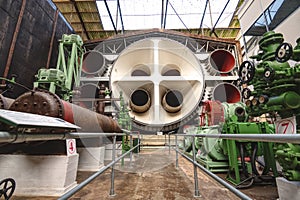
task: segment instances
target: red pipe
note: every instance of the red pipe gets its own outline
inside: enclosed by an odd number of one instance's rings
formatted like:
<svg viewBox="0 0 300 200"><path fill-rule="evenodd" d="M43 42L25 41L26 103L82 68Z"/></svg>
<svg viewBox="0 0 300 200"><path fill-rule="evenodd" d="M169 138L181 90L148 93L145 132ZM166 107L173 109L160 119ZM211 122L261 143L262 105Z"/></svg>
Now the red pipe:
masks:
<svg viewBox="0 0 300 200"><path fill-rule="evenodd" d="M110 133L117 132L115 133L122 132L119 126L116 121L109 117L104 115L99 114L90 110L62 100L56 95L52 93L45 91L36 91L32 92L27 92L17 98L14 102L9 109L15 111L30 113L54 117L64 119L64 120L77 125L82 128L80 131L87 132L108 132Z"/></svg>

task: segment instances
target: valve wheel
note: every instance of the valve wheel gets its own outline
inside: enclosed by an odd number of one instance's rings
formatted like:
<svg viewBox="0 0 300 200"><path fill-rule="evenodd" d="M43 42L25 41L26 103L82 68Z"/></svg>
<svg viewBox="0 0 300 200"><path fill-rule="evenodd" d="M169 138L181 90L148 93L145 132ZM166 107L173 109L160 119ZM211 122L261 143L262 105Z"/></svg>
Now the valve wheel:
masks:
<svg viewBox="0 0 300 200"><path fill-rule="evenodd" d="M289 43L282 43L277 49L275 55L275 57L277 61L283 63L281 62L285 62L288 61L291 57L293 53L292 45Z"/></svg>
<svg viewBox="0 0 300 200"><path fill-rule="evenodd" d="M242 91L242 97L245 99L249 99L251 96L251 90L248 88L244 88Z"/></svg>
<svg viewBox="0 0 300 200"><path fill-rule="evenodd" d="M272 81L274 77L275 73L274 69L270 67L266 67L264 71L264 77L266 80L267 81Z"/></svg>
<svg viewBox="0 0 300 200"><path fill-rule="evenodd" d="M9 200L13 193L15 189L16 184L14 180L15 179L9 178L5 179L1 181L0 182L0 200L3 194L5 200Z"/></svg>
<svg viewBox="0 0 300 200"><path fill-rule="evenodd" d="M239 76L242 82L245 83L249 83L254 77L255 71L255 67L253 62L249 61L245 61L241 64L239 72Z"/></svg>

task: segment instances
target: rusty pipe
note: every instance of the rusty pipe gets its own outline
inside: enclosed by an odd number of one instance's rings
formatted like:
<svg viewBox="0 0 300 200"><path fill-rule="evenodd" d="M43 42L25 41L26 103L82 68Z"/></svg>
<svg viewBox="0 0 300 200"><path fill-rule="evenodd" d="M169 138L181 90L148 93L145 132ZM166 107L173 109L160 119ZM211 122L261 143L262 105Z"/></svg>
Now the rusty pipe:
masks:
<svg viewBox="0 0 300 200"><path fill-rule="evenodd" d="M181 92L177 90L168 90L163 97L162 101L162 105L164 109L168 112L172 113L179 112L177 111L181 110L183 100L183 96Z"/></svg>
<svg viewBox="0 0 300 200"><path fill-rule="evenodd" d="M133 111L138 113L142 113L147 111L150 107L151 103L149 94L146 90L142 89L137 89L131 94L130 101L130 106Z"/></svg>
<svg viewBox="0 0 300 200"><path fill-rule="evenodd" d="M9 109L15 111L30 113L60 118L68 122L72 123L81 127L81 131L86 132L122 132L119 126L116 121L109 117L104 115L99 114L90 110L62 100L56 95L47 91L37 90L32 92L27 92L17 98L10 107Z"/></svg>

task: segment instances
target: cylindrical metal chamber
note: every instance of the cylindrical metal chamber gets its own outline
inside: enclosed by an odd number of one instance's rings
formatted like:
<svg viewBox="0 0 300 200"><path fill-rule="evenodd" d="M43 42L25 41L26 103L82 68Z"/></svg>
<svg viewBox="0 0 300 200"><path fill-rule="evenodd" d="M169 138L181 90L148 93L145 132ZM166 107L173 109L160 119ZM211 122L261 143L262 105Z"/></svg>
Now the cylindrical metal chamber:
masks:
<svg viewBox="0 0 300 200"><path fill-rule="evenodd" d="M89 132L122 132L116 121L109 117L97 113L73 104L62 100L56 95L52 93L45 91L37 91L32 92L27 92L17 98L10 107L9 110L31 113L48 116L54 117L61 118L68 122L75 124L82 128L80 131Z"/></svg>
<svg viewBox="0 0 300 200"><path fill-rule="evenodd" d="M190 120L196 117L198 107L203 95L205 84L202 66L196 56L192 53L190 49L177 41L165 38L156 37L144 39L135 42L122 51L114 63L111 70L110 79L112 94L113 98L118 98L121 91L125 101L131 107L130 114L134 121L133 126L136 128L145 132L170 131L176 129ZM118 108L120 105L116 102Z"/></svg>

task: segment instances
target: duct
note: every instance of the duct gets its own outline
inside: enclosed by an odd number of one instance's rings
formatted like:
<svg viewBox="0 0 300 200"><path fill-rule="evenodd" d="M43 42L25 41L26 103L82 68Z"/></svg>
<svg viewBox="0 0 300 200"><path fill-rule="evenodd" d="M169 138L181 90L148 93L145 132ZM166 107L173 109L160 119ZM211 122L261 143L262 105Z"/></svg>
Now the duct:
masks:
<svg viewBox="0 0 300 200"><path fill-rule="evenodd" d="M241 101L241 94L238 88L234 85L230 83L229 83L224 82L219 84L213 89L212 94L212 98L217 101L231 103L236 103Z"/></svg>
<svg viewBox="0 0 300 200"><path fill-rule="evenodd" d="M209 54L206 67L208 71L211 75L215 75L219 73L221 73L222 74L231 72L235 67L235 59L233 55L228 51L223 49L218 49Z"/></svg>
<svg viewBox="0 0 300 200"><path fill-rule="evenodd" d="M162 100L162 105L164 109L168 112L173 113L177 112L181 109L183 100L183 96L181 92L177 90L169 90L171 91L167 91Z"/></svg>
<svg viewBox="0 0 300 200"><path fill-rule="evenodd" d="M116 121L109 117L97 113L68 102L62 100L56 95L52 93L45 91L38 91L27 92L17 98L14 102L9 109L15 111L30 113L59 118L71 123L77 125L82 128L82 132L122 132Z"/></svg>
<svg viewBox="0 0 300 200"><path fill-rule="evenodd" d="M101 52L95 51L88 51L83 55L83 59L82 70L85 74L89 74L89 75L93 74L97 74L102 75L103 71L104 73L106 61L104 57Z"/></svg>
<svg viewBox="0 0 300 200"><path fill-rule="evenodd" d="M142 89L139 89L135 91L131 94L130 106L133 111L140 113L146 112L150 107L151 103L149 93L146 91Z"/></svg>

